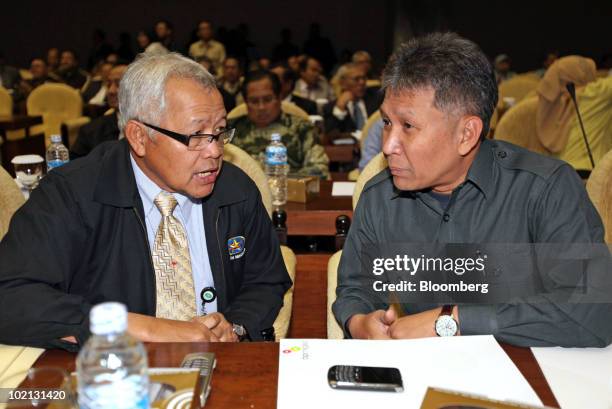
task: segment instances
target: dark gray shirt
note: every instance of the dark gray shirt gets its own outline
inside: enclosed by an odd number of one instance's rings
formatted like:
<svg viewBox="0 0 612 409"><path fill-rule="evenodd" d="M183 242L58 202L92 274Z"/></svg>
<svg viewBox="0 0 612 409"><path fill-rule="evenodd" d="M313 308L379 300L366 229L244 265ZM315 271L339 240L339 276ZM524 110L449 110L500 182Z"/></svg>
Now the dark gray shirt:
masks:
<svg viewBox="0 0 612 409"><path fill-rule="evenodd" d="M377 243L409 242L414 243L603 243L603 224L576 172L564 162L536 154L508 143L484 140L464 182L454 190L445 210L432 195L421 192L400 192L394 188L391 175L386 168L367 183L361 195L339 265L337 298L332 311L347 334L345 324L352 315L388 308L390 300L383 300L362 284L370 279L361 268L363 247ZM605 346L612 343L612 303L567 304L555 291L565 285L563 277L545 274L537 279L522 277L518 270L509 280L534 286L537 293L516 302L493 304L464 304L458 308L461 335L491 334L502 341L525 346L559 345L564 346ZM407 314L434 308L432 304L401 303Z"/></svg>

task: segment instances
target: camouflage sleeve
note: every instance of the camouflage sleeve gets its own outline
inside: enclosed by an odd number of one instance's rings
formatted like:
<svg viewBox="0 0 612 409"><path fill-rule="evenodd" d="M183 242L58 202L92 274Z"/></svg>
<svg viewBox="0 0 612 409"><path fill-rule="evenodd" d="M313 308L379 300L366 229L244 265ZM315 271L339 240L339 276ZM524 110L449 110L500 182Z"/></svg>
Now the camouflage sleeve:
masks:
<svg viewBox="0 0 612 409"><path fill-rule="evenodd" d="M306 122L303 123L299 130L303 145L304 159L302 167L299 172L301 173L315 176L319 176L325 179L329 179L330 175L329 170L329 159L323 147L319 143L317 128Z"/></svg>

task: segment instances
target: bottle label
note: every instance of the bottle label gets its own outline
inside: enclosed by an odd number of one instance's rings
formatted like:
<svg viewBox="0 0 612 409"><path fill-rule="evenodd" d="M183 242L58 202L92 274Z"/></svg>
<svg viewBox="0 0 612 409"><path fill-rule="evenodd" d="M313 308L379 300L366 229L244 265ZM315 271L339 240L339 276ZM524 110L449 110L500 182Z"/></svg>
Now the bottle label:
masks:
<svg viewBox="0 0 612 409"><path fill-rule="evenodd" d="M99 376L98 384L79 388L79 407L89 409L107 408L124 409L149 409L148 383L147 378L143 378L139 376L132 375L120 381L113 379L118 374L105 374Z"/></svg>
<svg viewBox="0 0 612 409"><path fill-rule="evenodd" d="M51 160L47 162L47 170L49 171L53 169L68 163L68 161L65 161L57 159L58 160Z"/></svg>
<svg viewBox="0 0 612 409"><path fill-rule="evenodd" d="M266 149L266 165L287 165L287 152L285 146L268 146Z"/></svg>

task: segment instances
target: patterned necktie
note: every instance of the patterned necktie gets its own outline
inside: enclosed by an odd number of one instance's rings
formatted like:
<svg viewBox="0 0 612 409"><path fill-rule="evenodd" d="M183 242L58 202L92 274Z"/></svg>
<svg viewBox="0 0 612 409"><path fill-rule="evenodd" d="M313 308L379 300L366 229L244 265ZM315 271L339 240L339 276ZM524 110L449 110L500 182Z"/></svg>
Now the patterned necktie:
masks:
<svg viewBox="0 0 612 409"><path fill-rule="evenodd" d="M156 276L156 317L187 321L197 315L193 279L187 238L185 230L181 222L172 215L173 211L177 205L177 201L171 194L162 191L154 201L162 216L155 238L153 254L153 260Z"/></svg>
<svg viewBox="0 0 612 409"><path fill-rule="evenodd" d="M360 130L363 128L364 124L364 118L360 106L358 102L354 102L353 105L353 118L356 126L356 130Z"/></svg>

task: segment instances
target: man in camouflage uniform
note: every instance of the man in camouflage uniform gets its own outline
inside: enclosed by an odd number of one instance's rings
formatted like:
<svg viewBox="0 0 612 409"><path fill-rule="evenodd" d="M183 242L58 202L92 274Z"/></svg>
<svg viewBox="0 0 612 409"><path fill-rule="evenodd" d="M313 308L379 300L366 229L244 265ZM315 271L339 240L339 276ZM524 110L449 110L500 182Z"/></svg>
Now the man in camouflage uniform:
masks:
<svg viewBox="0 0 612 409"><path fill-rule="evenodd" d="M317 129L308 121L299 117L281 112L280 83L276 75L268 71L257 71L250 74L243 86L243 94L245 98L248 110L248 114L230 121L229 126L237 128L233 143L244 150L263 165L265 156L265 148L270 142L272 133L280 133L283 143L287 148L288 163L290 167L290 172L317 176L329 178L329 160L322 146L318 144L318 138Z"/></svg>

